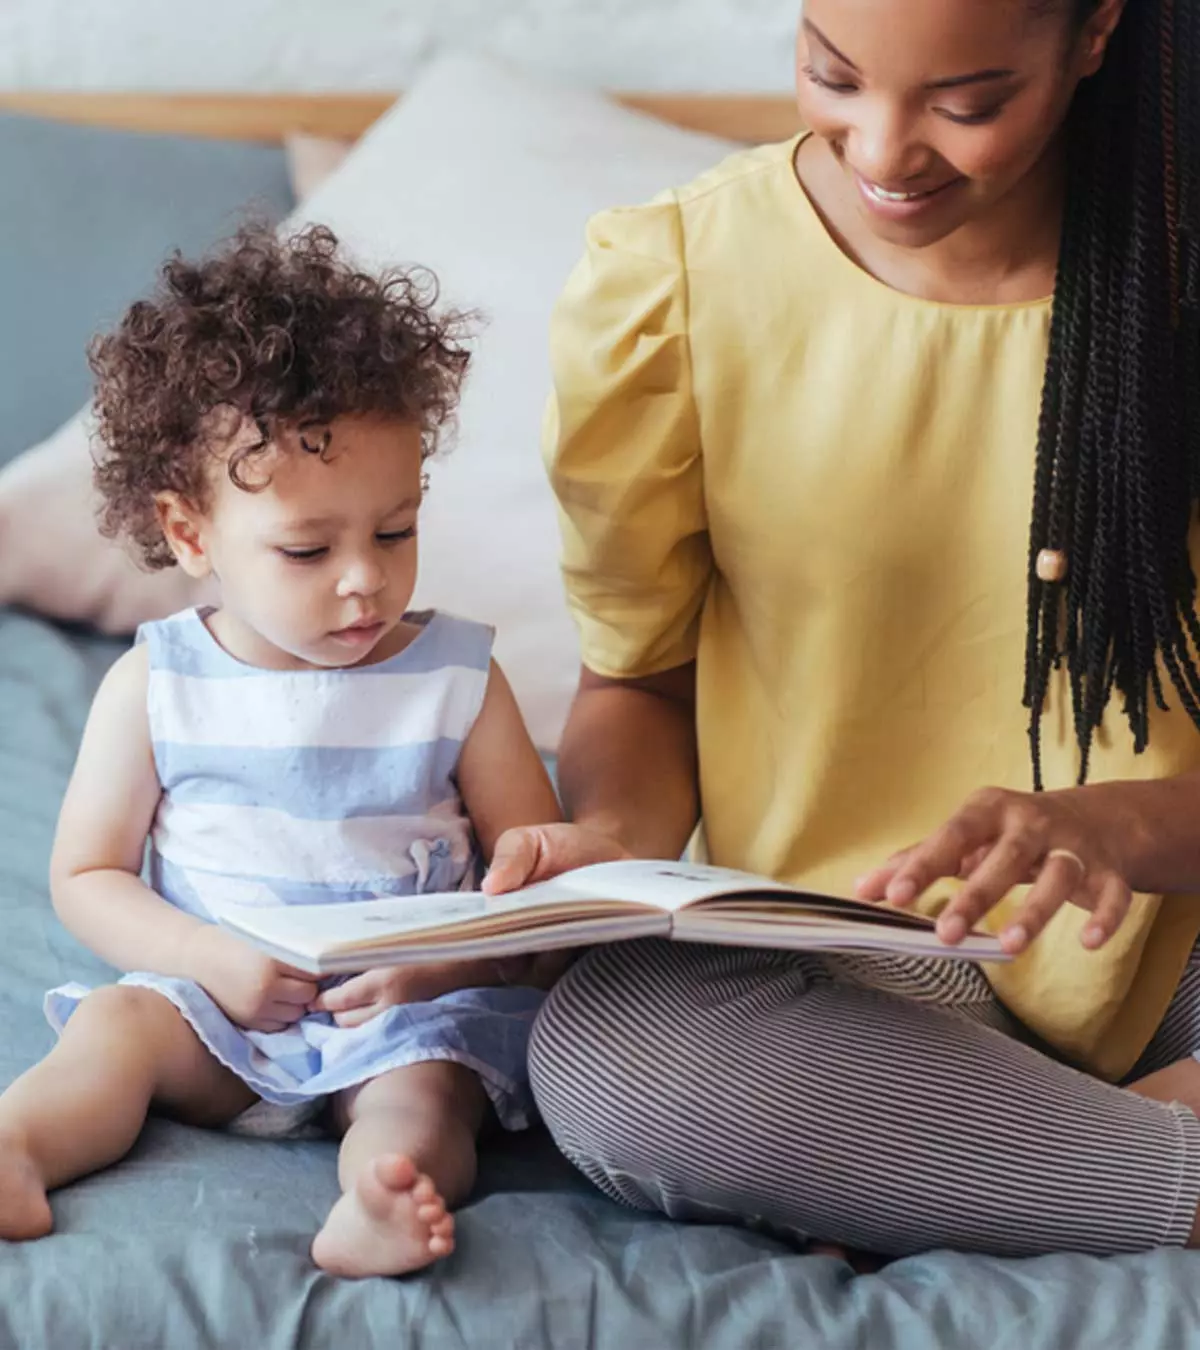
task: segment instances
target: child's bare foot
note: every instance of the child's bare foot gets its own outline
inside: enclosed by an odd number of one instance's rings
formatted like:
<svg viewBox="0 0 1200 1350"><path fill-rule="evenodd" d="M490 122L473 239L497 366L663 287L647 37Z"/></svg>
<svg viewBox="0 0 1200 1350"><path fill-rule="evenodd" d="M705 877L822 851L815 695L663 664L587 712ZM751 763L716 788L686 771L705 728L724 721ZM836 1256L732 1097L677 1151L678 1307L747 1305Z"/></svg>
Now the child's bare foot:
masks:
<svg viewBox="0 0 1200 1350"><path fill-rule="evenodd" d="M52 1213L42 1181L32 1161L24 1150L0 1140L0 1240L22 1241L40 1238L51 1232L53 1225Z"/></svg>
<svg viewBox="0 0 1200 1350"><path fill-rule="evenodd" d="M311 1246L314 1263L332 1274L353 1278L380 1275L397 1275L421 1268L454 1251L454 1222L431 1179L418 1171L408 1158L394 1154L375 1159L361 1174L353 1187L338 1200Z"/></svg>
<svg viewBox="0 0 1200 1350"><path fill-rule="evenodd" d="M812 1241L806 1244L804 1248L805 1254L831 1256L850 1265L857 1275L875 1274L889 1263L889 1258L876 1254L834 1243Z"/></svg>

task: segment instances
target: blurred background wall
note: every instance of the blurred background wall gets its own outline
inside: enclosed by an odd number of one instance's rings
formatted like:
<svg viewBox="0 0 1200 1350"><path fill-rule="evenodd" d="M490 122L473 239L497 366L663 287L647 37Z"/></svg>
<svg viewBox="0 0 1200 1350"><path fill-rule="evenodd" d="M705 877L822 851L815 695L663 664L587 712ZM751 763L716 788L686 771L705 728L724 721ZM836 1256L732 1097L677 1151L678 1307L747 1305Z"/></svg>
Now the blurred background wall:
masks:
<svg viewBox="0 0 1200 1350"><path fill-rule="evenodd" d="M0 0L0 88L111 90L384 91L400 88L420 63L442 47L467 45L569 81L651 91L726 92L785 92L791 85L792 41L800 0L21 0L19 0Z"/></svg>

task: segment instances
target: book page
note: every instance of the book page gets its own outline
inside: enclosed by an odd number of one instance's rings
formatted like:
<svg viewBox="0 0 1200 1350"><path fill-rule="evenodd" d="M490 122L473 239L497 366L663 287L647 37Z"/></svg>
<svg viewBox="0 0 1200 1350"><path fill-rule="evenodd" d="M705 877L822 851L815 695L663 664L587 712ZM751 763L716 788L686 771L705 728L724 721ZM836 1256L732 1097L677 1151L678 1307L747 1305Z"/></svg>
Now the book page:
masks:
<svg viewBox="0 0 1200 1350"><path fill-rule="evenodd" d="M452 892L378 899L327 905L274 906L221 904L212 907L215 919L247 937L301 954L312 955L377 946L384 942L462 941L500 931L520 931L582 918L599 920L614 914L646 912L651 907L591 897L557 879L494 898L479 892Z"/></svg>
<svg viewBox="0 0 1200 1350"><path fill-rule="evenodd" d="M460 930L443 928L431 935L429 929L409 939L382 936L377 943L327 947L316 953L300 950L303 939L290 941L296 935L280 934L280 941L232 928L275 959L319 975L357 972L376 967L511 956L654 935L667 936L670 918L655 911L624 907L618 917L609 913L513 931L501 929L472 937Z"/></svg>
<svg viewBox="0 0 1200 1350"><path fill-rule="evenodd" d="M674 915L700 908L706 916L756 912L767 921L784 925L814 913L834 915L848 924L880 925L933 930L935 919L916 910L904 910L851 896L821 893L736 869L683 861L629 860L580 868L557 879L578 892L581 898L593 896L654 907Z"/></svg>
<svg viewBox="0 0 1200 1350"><path fill-rule="evenodd" d="M628 860L593 865L577 869L548 884L568 887L579 898L599 899L646 906L672 913L703 901L729 895L770 894L801 897L795 888L751 873L704 864L664 860Z"/></svg>
<svg viewBox="0 0 1200 1350"><path fill-rule="evenodd" d="M952 947L942 944L932 927L912 927L902 924L865 924L855 917L847 919L829 914L806 916L795 910L790 922L767 922L739 915L715 914L702 908L677 916L673 932L675 940L783 950L861 950L900 953L955 960L1004 962L1010 959L995 936L978 932L970 934L960 944Z"/></svg>

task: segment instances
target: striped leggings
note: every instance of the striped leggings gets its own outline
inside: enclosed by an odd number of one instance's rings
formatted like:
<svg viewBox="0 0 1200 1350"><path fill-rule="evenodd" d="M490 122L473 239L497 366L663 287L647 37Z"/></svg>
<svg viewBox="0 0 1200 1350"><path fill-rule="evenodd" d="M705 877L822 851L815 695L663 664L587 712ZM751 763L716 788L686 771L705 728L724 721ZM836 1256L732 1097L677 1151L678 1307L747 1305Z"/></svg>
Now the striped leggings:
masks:
<svg viewBox="0 0 1200 1350"><path fill-rule="evenodd" d="M866 956L824 957L646 941L593 950L561 980L538 1018L531 1048L531 1074L540 1110L564 1154L611 1198L681 1219L738 1222L804 1239L824 1239L895 1256L941 1247L1019 1256L1062 1250L1109 1254L1185 1243L1200 1202L1200 1123L1190 1110L1138 1097L1063 1065L1034 1047L975 967L954 962ZM1200 947L1159 1031L1132 1075L1138 1078L1200 1048Z"/></svg>

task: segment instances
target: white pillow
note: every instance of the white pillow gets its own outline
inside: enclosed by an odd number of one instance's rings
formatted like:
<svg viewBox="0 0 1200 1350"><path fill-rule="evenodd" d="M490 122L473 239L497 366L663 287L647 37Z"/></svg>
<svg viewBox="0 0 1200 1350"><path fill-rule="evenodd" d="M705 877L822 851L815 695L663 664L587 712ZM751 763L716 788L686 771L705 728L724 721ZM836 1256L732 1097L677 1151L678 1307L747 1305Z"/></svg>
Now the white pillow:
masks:
<svg viewBox="0 0 1200 1350"><path fill-rule="evenodd" d="M103 538L97 529L90 446L92 420L86 407L41 443L0 470L0 604L21 604L61 621L88 624L108 634L128 634L142 621L164 617L184 607L213 600L215 592L207 583L196 583L177 567L153 572L140 568L121 544Z"/></svg>
<svg viewBox="0 0 1200 1350"><path fill-rule="evenodd" d="M287 135L284 142L289 180L296 203L306 202L321 184L335 172L353 150L354 141L310 135L304 132Z"/></svg>
<svg viewBox="0 0 1200 1350"><path fill-rule="evenodd" d="M562 591L556 514L539 453L541 421L549 385L547 333L551 307L582 250L586 220L606 206L635 203L693 177L731 151L729 143L680 130L621 108L598 94L547 86L481 57L453 55L432 64L404 100L372 129L351 156L303 207L306 217L329 224L351 250L371 263L419 261L438 273L446 303L482 310L487 319L462 403L459 439L449 455L431 466L432 487L422 512L420 600L496 624L497 656L511 680L538 745L555 748L578 675L578 642Z"/></svg>
<svg viewBox="0 0 1200 1350"><path fill-rule="evenodd" d="M451 454L431 464L432 488L422 512L420 602L495 624L497 651L539 747L555 749L578 675L578 645L559 579L556 515L540 459L540 424L549 388L547 330L552 304L582 249L586 219L604 207L638 202L698 174L730 151L730 143L682 130L617 106L596 93L544 85L488 59L454 54L434 62L283 228L317 220L333 227L352 254L368 265L420 262L437 272L446 304L481 311L487 318L461 408L460 433ZM55 615L98 620L111 630L168 607L153 602L143 578L134 603L113 604L110 614L66 615L58 602ZM0 554L0 598L38 604L27 585L14 595L8 574L12 564ZM89 472L81 421L71 424L78 474ZM77 515L84 507L74 486L66 499L50 497L43 504ZM172 574L148 579L173 605L181 581ZM0 474L0 528L3 522L6 477L21 468L19 463ZM63 429L53 482L63 483ZM72 556L59 556L59 570L78 566Z"/></svg>

